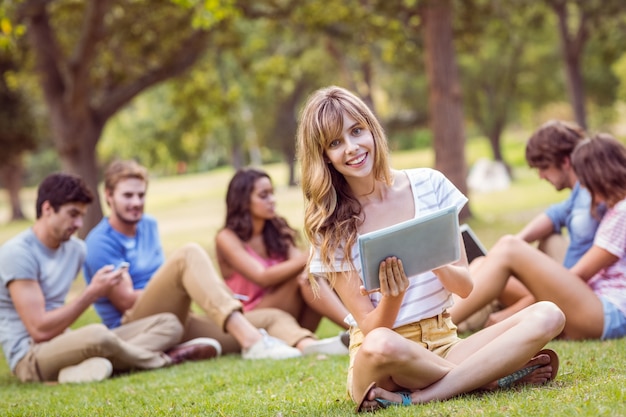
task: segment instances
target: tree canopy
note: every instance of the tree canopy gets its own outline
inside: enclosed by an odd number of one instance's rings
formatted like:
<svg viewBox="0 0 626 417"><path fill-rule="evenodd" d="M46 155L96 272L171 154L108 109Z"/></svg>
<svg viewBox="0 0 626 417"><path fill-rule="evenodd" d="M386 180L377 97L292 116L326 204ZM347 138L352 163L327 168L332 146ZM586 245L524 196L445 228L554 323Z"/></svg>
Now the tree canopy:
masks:
<svg viewBox="0 0 626 417"><path fill-rule="evenodd" d="M504 160L499 142L509 125L532 124L547 116L551 105L570 102L569 117L584 125L605 126L614 117L624 66L623 50L626 22L626 7L621 0L516 0L505 4L497 0L278 0L84 0L16 0L0 4L0 50L11 51L17 70L5 71L6 100L3 126L28 126L28 111L17 110L25 106L36 112L45 107L48 124L42 128L24 130L36 134L33 140L12 140L27 151L37 142L54 146L62 169L82 175L92 188L97 187L101 166L114 158L135 158L157 172L181 172L231 164L236 167L259 161L284 160L291 168L290 182L296 184L294 138L299 107L310 91L329 84L343 85L361 95L383 121L393 149L434 146L437 166L464 190L465 163L463 152L466 131L488 139L495 159ZM93 225L102 214L99 202L90 213L89 225ZM7 135L0 135L0 144L12 149ZM429 19L444 22L428 27Z"/></svg>

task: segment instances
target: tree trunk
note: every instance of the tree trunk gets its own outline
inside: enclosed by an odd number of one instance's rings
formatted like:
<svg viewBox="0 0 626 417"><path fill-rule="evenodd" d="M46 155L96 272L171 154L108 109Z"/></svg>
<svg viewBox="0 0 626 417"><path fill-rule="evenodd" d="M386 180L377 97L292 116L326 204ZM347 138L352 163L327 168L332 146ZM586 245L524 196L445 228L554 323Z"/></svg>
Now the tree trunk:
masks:
<svg viewBox="0 0 626 417"><path fill-rule="evenodd" d="M573 35L568 31L571 26L568 20L567 6L566 2L554 2L552 5L558 17L559 25L559 31L567 79L568 90L576 121L582 128L587 129L586 116L585 98L581 65L582 56L585 44L588 38L588 33L586 25L588 20L584 11L579 8L580 19Z"/></svg>
<svg viewBox="0 0 626 417"><path fill-rule="evenodd" d="M297 112L298 104L302 98L308 85L306 80L300 79L288 96L284 97L278 106L277 116L272 131L273 138L277 139L289 169L289 175L288 182L289 186L293 186L297 185L298 181L296 177L295 163L296 155L296 144L294 139L297 131Z"/></svg>
<svg viewBox="0 0 626 417"><path fill-rule="evenodd" d="M53 112L52 117L52 130L59 156L61 161L62 169L66 172L78 175L83 179L94 195L94 200L87 211L82 228L78 231L78 236L82 238L103 218L103 211L98 192L98 183L99 175L96 152L96 145L102 133L102 126L96 123L93 116L85 115L78 117L79 112L75 112L70 117L67 112L62 113ZM74 136L82 138L80 146L68 146Z"/></svg>
<svg viewBox="0 0 626 417"><path fill-rule="evenodd" d="M191 31L187 37L181 40L181 46L172 48L164 53L168 56L158 65L149 64L135 77L115 82L119 74L105 74L112 82L101 87L93 71L98 52L102 48L111 47L111 38L106 38L105 21L114 3L110 0L84 2L82 30L75 43L71 54L65 52L58 40L49 14L55 11L49 1L31 0L22 2L20 15L27 25L27 34L32 50L50 120L52 136L64 170L81 176L94 193L95 200L89 209L83 226L78 234L82 238L102 217L102 209L98 192L98 173L96 147L105 124L112 116L141 92L165 80L181 74L194 64L206 49L209 41L209 32L200 29ZM189 17L186 13L182 21L188 23Z"/></svg>
<svg viewBox="0 0 626 417"><path fill-rule="evenodd" d="M22 187L22 180L24 171L22 155L19 155L14 157L0 168L0 174L1 181L7 191L11 208L11 221L24 220L25 216L22 209L19 197L19 192Z"/></svg>
<svg viewBox="0 0 626 417"><path fill-rule="evenodd" d="M451 0L427 0L422 10L423 25L425 44L425 63L429 85L429 100L430 122L434 138L435 162L435 168L439 170L450 179L461 192L467 195L467 168L465 158L465 136L463 122L462 95L453 41L452 26L452 7ZM468 205L461 211L461 218L465 218L471 215Z"/></svg>
<svg viewBox="0 0 626 417"><path fill-rule="evenodd" d="M228 126L228 135L230 143L231 151L231 163L234 169L237 170L242 168L246 165L245 160L244 152L242 148L242 141L241 141L238 133L238 129L235 123L229 120L227 124Z"/></svg>

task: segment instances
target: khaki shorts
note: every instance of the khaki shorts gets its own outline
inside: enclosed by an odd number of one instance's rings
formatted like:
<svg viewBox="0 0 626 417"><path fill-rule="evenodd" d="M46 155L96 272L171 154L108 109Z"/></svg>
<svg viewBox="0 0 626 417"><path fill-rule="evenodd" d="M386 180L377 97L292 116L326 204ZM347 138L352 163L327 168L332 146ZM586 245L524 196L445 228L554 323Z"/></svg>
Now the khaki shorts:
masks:
<svg viewBox="0 0 626 417"><path fill-rule="evenodd" d="M457 327L452 321L449 313L445 312L436 316L398 327L392 330L406 338L413 341L441 357L445 358L448 354L451 348L461 341L457 334ZM350 348L349 346L350 359L347 380L348 395L354 399L352 395L352 383L354 363L355 357L363 342L364 336L361 330L355 326L350 329Z"/></svg>

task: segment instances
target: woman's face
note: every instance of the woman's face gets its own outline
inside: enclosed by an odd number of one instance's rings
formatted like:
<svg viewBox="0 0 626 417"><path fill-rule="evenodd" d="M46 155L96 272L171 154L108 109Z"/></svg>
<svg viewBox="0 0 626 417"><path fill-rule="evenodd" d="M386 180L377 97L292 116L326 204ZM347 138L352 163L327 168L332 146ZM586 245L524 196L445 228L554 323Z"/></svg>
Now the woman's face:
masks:
<svg viewBox="0 0 626 417"><path fill-rule="evenodd" d="M261 177L256 180L250 197L250 210L252 217L265 220L270 219L275 217L275 199L273 186L269 178L265 177Z"/></svg>
<svg viewBox="0 0 626 417"><path fill-rule="evenodd" d="M343 118L343 128L341 136L332 140L325 150L326 156L335 169L340 173L346 177L363 177L370 174L373 168L374 154L374 140L371 131L350 116L344 113Z"/></svg>

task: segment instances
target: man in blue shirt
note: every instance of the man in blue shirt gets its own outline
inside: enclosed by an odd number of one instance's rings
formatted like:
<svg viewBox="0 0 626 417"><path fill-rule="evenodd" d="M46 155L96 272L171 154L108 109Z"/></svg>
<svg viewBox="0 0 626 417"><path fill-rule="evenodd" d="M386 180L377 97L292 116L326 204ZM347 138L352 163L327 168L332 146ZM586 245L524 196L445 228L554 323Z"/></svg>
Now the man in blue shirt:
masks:
<svg viewBox="0 0 626 417"><path fill-rule="evenodd" d="M161 245L156 220L143 212L148 182L148 174L145 168L133 161L115 161L105 171L105 198L112 211L87 236L88 255L85 262L84 273L85 279L90 282L95 272L104 265L129 262L129 269L118 286L95 303L96 310L107 326L113 328L156 313L169 312L175 314L184 326L183 341L199 337L209 337L219 341L224 353L241 352L244 359L283 359L299 356L306 345L308 350L323 354L329 343L316 340L314 333L301 327L291 315L279 309L259 309L244 313L242 304L235 297L219 275L205 250L195 243L186 244L165 259ZM191 311L191 302L196 303L205 314L198 314Z"/></svg>

